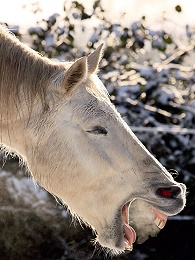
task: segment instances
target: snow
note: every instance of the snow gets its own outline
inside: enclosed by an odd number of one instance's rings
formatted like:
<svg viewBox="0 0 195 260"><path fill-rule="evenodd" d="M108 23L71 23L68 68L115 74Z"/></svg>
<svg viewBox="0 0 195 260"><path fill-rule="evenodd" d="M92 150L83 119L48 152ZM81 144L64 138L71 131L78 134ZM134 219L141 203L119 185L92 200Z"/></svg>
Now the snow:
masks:
<svg viewBox="0 0 195 260"><path fill-rule="evenodd" d="M168 218L169 221L195 221L195 216L181 215L176 215L178 216L173 216Z"/></svg>
<svg viewBox="0 0 195 260"><path fill-rule="evenodd" d="M32 179L25 177L21 179L17 179L17 178L13 176L9 176L11 177L8 177L6 182L8 191L12 197L15 201L19 201L22 200L24 204L29 205L29 204L32 205L32 204L37 202L38 201L43 201L47 200L47 193L35 184L32 180ZM25 193L25 197L24 195Z"/></svg>
<svg viewBox="0 0 195 260"><path fill-rule="evenodd" d="M165 126L153 127L147 127L135 126L131 126L132 131L139 133L140 132L147 132L152 133L154 134L158 132L161 133L167 133L178 134L182 135L191 134L195 135L195 129L188 129L175 126L173 127L168 127L164 125ZM189 140L185 138L181 140L183 141L182 142L187 145L189 141ZM127 111L123 109L123 113L125 113ZM181 136L180 138L182 138Z"/></svg>
<svg viewBox="0 0 195 260"><path fill-rule="evenodd" d="M5 183L6 187L7 190L12 199L16 202L22 201L23 204L28 205L32 205L38 202L41 203L45 203L48 199L48 193L45 191L35 183L34 184L33 180L28 177L23 177L18 178L18 176L23 175L22 171L18 170L17 174L13 176L13 173L5 171L0 169L0 179L6 179Z"/></svg>

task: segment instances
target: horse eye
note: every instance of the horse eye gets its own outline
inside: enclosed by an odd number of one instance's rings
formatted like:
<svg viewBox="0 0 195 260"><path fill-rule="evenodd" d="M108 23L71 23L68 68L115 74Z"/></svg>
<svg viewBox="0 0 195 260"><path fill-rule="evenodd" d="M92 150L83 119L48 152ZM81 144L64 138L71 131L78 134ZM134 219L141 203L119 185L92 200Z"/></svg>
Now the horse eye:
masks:
<svg viewBox="0 0 195 260"><path fill-rule="evenodd" d="M86 132L94 134L95 134L99 135L97 134L106 135L107 134L107 130L103 127L99 126L95 126L97 127L93 127L95 128L89 131L86 131Z"/></svg>

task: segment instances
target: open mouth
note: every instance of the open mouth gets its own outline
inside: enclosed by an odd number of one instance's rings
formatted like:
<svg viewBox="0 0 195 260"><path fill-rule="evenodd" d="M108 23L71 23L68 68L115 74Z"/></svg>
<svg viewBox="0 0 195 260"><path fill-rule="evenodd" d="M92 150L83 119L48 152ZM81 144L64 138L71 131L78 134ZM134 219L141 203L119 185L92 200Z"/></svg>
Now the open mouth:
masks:
<svg viewBox="0 0 195 260"><path fill-rule="evenodd" d="M124 239L124 250L127 250L132 251L133 249L133 244L136 240L136 232L129 224L129 207L130 203L126 203L128 204L123 205L122 210L123 229ZM148 208L150 209L153 214L153 220L155 224L159 229L163 229L166 223L167 219L167 215L159 211L152 206L148 204Z"/></svg>
<svg viewBox="0 0 195 260"><path fill-rule="evenodd" d="M133 249L133 243L136 241L137 235L135 229L136 229L140 229L139 228L136 224L134 228L129 225L129 208L130 204L129 202L125 204L124 204L122 208L123 233L124 235L124 250L128 250L132 251ZM145 216L144 212L146 213L146 211L143 212L138 212L142 214L141 218L147 225L151 225L152 224L155 228L160 229L158 230L163 229L167 221L168 216L149 204L145 202L145 210L147 209L147 212L149 212L151 217L146 221L145 220L146 216ZM181 193L181 189L176 186L171 186L173 187L163 188L165 187L156 189L156 193L159 197L169 199L175 199ZM152 230L149 230L147 234L147 238L149 234L150 236L151 234ZM135 224L135 218L138 216L134 215L134 221L130 224ZM143 237L141 240L138 236L138 242L143 241ZM142 223L142 228L144 228L143 224ZM140 231L139 234L140 236ZM144 241L146 240L145 238Z"/></svg>
<svg viewBox="0 0 195 260"><path fill-rule="evenodd" d="M133 244L136 240L136 233L134 229L129 225L129 212L128 207L129 209L129 202L122 207L122 212L123 228L124 240L125 248L123 249L131 251L133 250Z"/></svg>

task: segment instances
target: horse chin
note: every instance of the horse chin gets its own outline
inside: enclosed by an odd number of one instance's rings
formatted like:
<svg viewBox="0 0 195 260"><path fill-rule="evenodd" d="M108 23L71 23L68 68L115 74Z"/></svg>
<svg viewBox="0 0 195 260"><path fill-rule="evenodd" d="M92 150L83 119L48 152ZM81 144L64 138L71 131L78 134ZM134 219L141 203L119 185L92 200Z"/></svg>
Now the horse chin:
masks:
<svg viewBox="0 0 195 260"><path fill-rule="evenodd" d="M109 223L106 227L102 227L102 228L99 232L97 231L98 234L97 239L98 243L103 247L110 250L110 248L115 255L115 253L117 254L124 250L124 239L123 228L123 224L121 216L121 210L122 209L118 210L114 218L111 223Z"/></svg>
<svg viewBox="0 0 195 260"><path fill-rule="evenodd" d="M133 244L136 240L136 233L132 226L129 225L129 209L130 201L119 208L112 221L109 225L110 226L104 227L101 231L103 232L98 232L98 236L97 239L98 241L103 247L112 249L115 253L119 253L121 251L127 250L132 251L133 249Z"/></svg>

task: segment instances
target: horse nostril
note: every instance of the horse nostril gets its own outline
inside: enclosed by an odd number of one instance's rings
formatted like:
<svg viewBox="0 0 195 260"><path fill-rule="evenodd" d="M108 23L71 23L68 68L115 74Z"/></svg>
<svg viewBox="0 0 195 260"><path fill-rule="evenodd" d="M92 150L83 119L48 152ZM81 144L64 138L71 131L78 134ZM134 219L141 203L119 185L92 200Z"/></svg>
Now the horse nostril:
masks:
<svg viewBox="0 0 195 260"><path fill-rule="evenodd" d="M167 188L158 188L156 192L158 192L156 193L162 197L169 198L177 198L179 194L180 196L181 192L181 189L179 187L175 186Z"/></svg>

